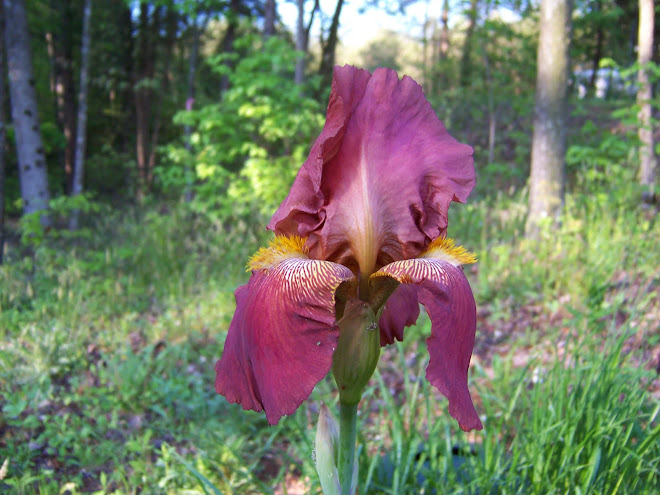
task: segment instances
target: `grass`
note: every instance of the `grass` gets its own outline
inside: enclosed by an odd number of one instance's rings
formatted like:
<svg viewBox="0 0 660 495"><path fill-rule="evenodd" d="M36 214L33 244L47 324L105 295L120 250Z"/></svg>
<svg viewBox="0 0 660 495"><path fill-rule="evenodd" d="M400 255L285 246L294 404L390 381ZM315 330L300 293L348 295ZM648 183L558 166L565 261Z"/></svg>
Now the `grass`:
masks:
<svg viewBox="0 0 660 495"><path fill-rule="evenodd" d="M0 269L0 464L8 462L0 488L17 494L103 493L295 493L296 485L313 494L321 491L312 465L314 426L320 400L334 403L330 378L319 384L309 401L275 427L268 427L263 415L242 410L214 394L213 369L233 313L233 290L247 279L245 261L267 237L260 222L233 222L231 226L188 214L182 207L152 207L139 212L102 212L83 239L52 239L37 248L33 260L11 251L9 263ZM442 493L658 493L660 489L660 427L657 376L652 367L659 345L660 228L653 217L623 201L618 191L595 195L568 195L566 217L560 230L532 243L522 238L525 196L501 196L451 208L451 234L481 259L468 274L481 309L471 387L485 427L482 433L462 434L446 414L446 401L422 378L427 359L423 343L431 328L426 318L407 331L406 342L387 348L361 406L360 494Z"/></svg>

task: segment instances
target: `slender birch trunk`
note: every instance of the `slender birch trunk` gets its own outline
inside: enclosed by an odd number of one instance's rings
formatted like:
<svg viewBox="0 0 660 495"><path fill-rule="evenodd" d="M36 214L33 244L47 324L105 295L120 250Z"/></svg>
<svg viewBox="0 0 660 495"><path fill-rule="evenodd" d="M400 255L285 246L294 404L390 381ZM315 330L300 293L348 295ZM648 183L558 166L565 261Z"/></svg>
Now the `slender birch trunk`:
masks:
<svg viewBox="0 0 660 495"><path fill-rule="evenodd" d="M20 184L24 215L47 210L50 201L46 161L37 109L37 103L31 57L30 42L25 4L25 0L4 0L5 18L12 21L6 23L5 32L12 116L15 133L18 160ZM40 217L43 226L50 226L50 218L45 214Z"/></svg>
<svg viewBox="0 0 660 495"><path fill-rule="evenodd" d="M654 0L639 0L638 62L640 67L638 73L638 88L637 101L640 106L638 117L640 126L638 134L641 145L639 150L640 160L639 180L643 188L642 196L643 202L652 202L654 198L655 180L657 164L654 154L654 146L651 103L652 95L652 86L649 75L648 64L652 61L654 26Z"/></svg>
<svg viewBox="0 0 660 495"><path fill-rule="evenodd" d="M541 5L534 124L532 147L529 201L529 212L526 228L526 235L533 237L538 234L539 225L547 218L558 221L563 204L566 144L567 100L572 4L571 0L542 0Z"/></svg>
<svg viewBox="0 0 660 495"><path fill-rule="evenodd" d="M81 194L83 189L83 184L86 138L87 108L89 59L90 43L90 36L91 0L85 0L83 15L83 27L81 53L81 60L80 79L78 99L78 109L75 156L72 186L72 197ZM79 221L79 210L74 210L71 215L69 226L70 230L77 230Z"/></svg>

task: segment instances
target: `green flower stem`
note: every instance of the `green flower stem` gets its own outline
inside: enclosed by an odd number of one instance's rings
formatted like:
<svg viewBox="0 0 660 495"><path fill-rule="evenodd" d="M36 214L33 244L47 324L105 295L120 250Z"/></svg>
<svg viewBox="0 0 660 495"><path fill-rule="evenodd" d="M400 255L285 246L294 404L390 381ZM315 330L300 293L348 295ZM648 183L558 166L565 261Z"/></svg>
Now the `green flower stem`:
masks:
<svg viewBox="0 0 660 495"><path fill-rule="evenodd" d="M338 469L342 495L355 495L351 492L353 484L353 478L355 462L355 453L357 430L357 413L358 403L350 404L340 402L339 440L338 459Z"/></svg>

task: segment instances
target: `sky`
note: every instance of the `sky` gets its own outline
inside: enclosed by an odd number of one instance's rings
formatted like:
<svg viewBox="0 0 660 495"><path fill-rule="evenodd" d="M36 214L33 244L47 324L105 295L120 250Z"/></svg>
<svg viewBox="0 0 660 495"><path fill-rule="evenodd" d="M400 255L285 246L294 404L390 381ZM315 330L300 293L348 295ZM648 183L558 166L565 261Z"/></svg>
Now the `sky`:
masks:
<svg viewBox="0 0 660 495"><path fill-rule="evenodd" d="M406 8L405 14L391 15L380 9L371 8L362 14L359 9L367 2L363 0L349 0L343 5L340 21L339 38L344 46L361 47L367 42L377 37L380 32L387 30L415 36L419 35L428 8L429 17L440 17L442 2L438 0L421 0ZM297 4L288 2L278 4L278 11L282 20L294 34L297 20ZM321 7L327 16L332 16L337 0L321 0ZM320 26L316 18L312 29L314 38L318 36ZM307 1L308 8L312 8L313 2Z"/></svg>

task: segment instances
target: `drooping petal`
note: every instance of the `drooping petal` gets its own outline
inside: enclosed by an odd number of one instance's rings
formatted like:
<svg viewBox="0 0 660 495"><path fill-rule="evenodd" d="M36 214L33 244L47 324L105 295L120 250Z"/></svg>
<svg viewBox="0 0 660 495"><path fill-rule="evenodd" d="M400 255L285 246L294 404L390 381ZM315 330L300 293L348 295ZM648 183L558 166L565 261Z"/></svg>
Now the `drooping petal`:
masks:
<svg viewBox="0 0 660 495"><path fill-rule="evenodd" d="M325 127L302 167L289 194L271 220L269 228L280 234L310 236L307 243L312 258L329 260L348 266L356 273L367 275L389 262L418 256L433 239L445 233L447 222L447 211L451 201L465 201L473 186L475 178L471 147L459 143L451 137L426 100L421 87L407 75L401 81L392 69L377 69L373 75L350 66L336 67Z"/></svg>
<svg viewBox="0 0 660 495"><path fill-rule="evenodd" d="M381 346L390 345L396 340L403 341L403 334L404 328L413 325L417 321L420 312L418 300L418 287L414 285L402 284L397 287L387 300L379 320L379 325L381 336Z"/></svg>
<svg viewBox="0 0 660 495"><path fill-rule="evenodd" d="M264 410L269 424L276 424L282 416L293 413L310 394L315 386L331 369L332 357L338 338L338 329L335 324L335 292L342 282L348 283L354 278L350 269L334 263L308 259L303 252L294 253L273 249L266 255L252 260L251 265L263 267L254 271L247 285L238 288L235 294L237 306L227 337L222 357L216 364L216 391L226 397L229 402L242 404L243 408L258 411ZM269 258L272 262L270 266L264 264Z"/></svg>
<svg viewBox="0 0 660 495"><path fill-rule="evenodd" d="M427 378L449 400L449 413L456 419L463 430L481 429L482 425L472 402L468 387L468 369L473 348L476 329L476 306L469 283L458 264L474 259L473 255L451 245L452 251L438 248L435 242L422 258L394 262L382 268L370 278L371 285L377 286L381 277L391 277L403 284L415 284L418 288L419 301L425 306L432 323L431 335L427 340L430 361L426 373ZM462 255L459 259L451 257L458 252Z"/></svg>

